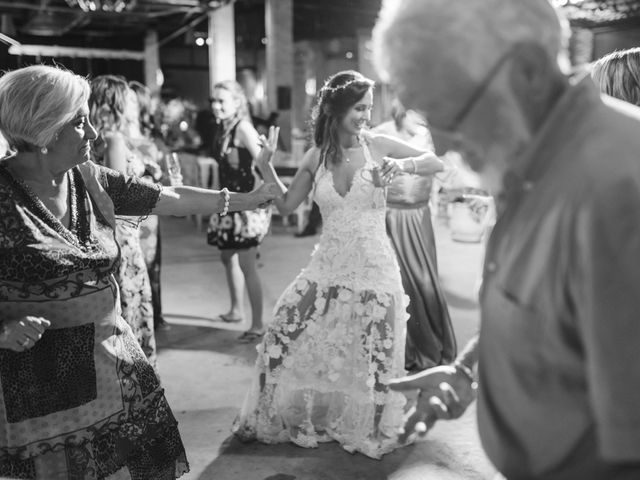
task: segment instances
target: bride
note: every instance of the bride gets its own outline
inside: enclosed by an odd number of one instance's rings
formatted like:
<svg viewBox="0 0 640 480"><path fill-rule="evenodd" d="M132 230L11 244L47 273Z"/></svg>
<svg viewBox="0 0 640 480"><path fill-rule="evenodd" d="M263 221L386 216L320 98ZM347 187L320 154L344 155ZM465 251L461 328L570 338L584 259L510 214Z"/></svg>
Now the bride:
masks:
<svg viewBox="0 0 640 480"><path fill-rule="evenodd" d="M283 215L289 214L312 192L323 216L323 233L309 263L282 294L274 309L274 319L258 348L255 378L233 427L234 433L244 440L255 439L267 443L293 442L304 447L316 447L319 442L338 441L345 450L378 458L399 446L396 437L402 423L404 398L386 387L387 380L404 375L405 326L408 300L403 291L399 268L385 230L385 186L398 174L430 175L442 170L442 162L432 153L419 150L392 137L362 131L370 119L374 82L354 71L343 71L329 78L318 94L318 101L313 113L315 146L307 152L288 190L280 183L270 159L275 149L278 131L272 127L256 163L266 182L278 182L284 195L273 203Z"/></svg>

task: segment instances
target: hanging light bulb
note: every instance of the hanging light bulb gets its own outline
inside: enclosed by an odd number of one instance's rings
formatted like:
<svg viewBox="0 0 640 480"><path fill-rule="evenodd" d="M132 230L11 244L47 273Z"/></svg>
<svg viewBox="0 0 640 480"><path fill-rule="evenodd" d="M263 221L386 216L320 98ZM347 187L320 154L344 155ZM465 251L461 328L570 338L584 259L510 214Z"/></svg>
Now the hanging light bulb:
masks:
<svg viewBox="0 0 640 480"><path fill-rule="evenodd" d="M77 6L82 10L89 13L94 12L110 12L119 13L127 9L132 9L137 0L67 0L67 4L73 7Z"/></svg>

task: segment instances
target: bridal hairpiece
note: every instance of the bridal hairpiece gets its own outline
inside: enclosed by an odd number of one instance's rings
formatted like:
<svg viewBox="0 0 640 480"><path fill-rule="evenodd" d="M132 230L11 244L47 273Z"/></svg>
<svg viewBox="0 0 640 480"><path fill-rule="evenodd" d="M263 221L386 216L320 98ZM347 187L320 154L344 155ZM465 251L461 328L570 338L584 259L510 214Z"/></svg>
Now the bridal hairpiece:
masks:
<svg viewBox="0 0 640 480"><path fill-rule="evenodd" d="M358 79L353 79L349 81L348 81L341 85L335 87L331 87L327 85L323 86L321 90L323 94L332 94L342 90L344 90L351 85L359 81Z"/></svg>

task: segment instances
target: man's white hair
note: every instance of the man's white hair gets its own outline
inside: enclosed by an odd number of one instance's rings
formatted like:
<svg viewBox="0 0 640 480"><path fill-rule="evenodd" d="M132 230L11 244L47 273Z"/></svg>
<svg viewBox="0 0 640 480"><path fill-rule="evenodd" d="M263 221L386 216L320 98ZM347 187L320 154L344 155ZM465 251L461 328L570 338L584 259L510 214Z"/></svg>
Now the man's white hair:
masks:
<svg viewBox="0 0 640 480"><path fill-rule="evenodd" d="M481 78L495 61L515 45L521 43L534 43L540 45L553 58L559 58L568 44L567 25L547 0L385 0L373 33L374 61L382 78L394 82L398 81L411 91L419 92L419 85L406 85L410 82L418 82L428 69L439 68L439 62L455 62L464 66L464 71L471 78Z"/></svg>

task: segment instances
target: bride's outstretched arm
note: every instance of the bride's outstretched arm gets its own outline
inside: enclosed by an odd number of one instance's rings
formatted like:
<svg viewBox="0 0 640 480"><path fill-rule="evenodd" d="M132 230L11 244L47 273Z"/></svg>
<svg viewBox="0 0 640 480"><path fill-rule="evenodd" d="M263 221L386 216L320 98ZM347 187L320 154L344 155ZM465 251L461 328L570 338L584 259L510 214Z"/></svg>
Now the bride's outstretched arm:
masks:
<svg viewBox="0 0 640 480"><path fill-rule="evenodd" d="M314 165L317 165L317 153L312 149L306 153L291 183L288 188L280 180L271 161L271 159L275 151L279 129L276 127L269 127L269 138L261 137L262 149L256 159L256 164L266 183L277 183L283 195L273 201L281 215L287 215L294 211L307 197L312 189L313 179Z"/></svg>

